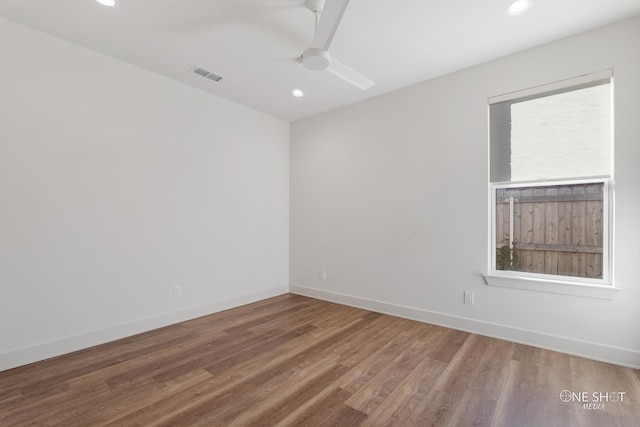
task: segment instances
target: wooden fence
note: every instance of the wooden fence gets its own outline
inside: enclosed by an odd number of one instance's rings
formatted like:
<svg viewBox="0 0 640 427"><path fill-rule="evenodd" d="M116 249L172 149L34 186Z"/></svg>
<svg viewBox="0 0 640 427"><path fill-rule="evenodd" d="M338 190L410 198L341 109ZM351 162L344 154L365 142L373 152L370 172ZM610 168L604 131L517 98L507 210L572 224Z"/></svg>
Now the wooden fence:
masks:
<svg viewBox="0 0 640 427"><path fill-rule="evenodd" d="M603 256L603 201L604 185L600 183L499 189L496 194L496 231L497 269L506 269L529 272L592 278L602 278Z"/></svg>

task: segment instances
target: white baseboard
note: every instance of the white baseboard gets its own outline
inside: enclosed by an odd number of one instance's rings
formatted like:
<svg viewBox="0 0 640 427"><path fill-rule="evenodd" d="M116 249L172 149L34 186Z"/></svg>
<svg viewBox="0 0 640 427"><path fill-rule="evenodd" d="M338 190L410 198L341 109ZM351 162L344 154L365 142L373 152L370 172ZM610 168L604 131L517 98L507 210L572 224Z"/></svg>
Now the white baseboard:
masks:
<svg viewBox="0 0 640 427"><path fill-rule="evenodd" d="M221 300L179 311L167 313L156 316L118 325L84 334L60 339L24 348L6 353L0 354L0 371L10 369L90 347L166 326L258 301L272 297L288 293L288 286L283 286Z"/></svg>
<svg viewBox="0 0 640 427"><path fill-rule="evenodd" d="M640 369L640 352L632 350L562 337L529 330L436 312L378 301L365 298L331 292L294 284L290 284L291 293L382 313L481 335L510 341L600 361L637 369Z"/></svg>

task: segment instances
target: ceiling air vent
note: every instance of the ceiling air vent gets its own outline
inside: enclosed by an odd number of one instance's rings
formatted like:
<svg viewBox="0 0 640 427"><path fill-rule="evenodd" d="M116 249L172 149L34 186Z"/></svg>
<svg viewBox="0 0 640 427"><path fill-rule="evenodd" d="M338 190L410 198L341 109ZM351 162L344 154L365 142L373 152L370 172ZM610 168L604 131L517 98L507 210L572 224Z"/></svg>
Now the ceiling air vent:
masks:
<svg viewBox="0 0 640 427"><path fill-rule="evenodd" d="M219 82L223 77L202 67L198 66L195 66L190 70L194 73L214 81Z"/></svg>

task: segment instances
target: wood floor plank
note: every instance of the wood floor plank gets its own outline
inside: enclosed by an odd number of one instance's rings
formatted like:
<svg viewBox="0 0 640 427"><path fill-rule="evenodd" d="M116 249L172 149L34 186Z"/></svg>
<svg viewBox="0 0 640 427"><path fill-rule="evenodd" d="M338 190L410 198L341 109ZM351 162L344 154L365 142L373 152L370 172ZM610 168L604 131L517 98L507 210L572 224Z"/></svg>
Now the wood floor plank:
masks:
<svg viewBox="0 0 640 427"><path fill-rule="evenodd" d="M213 361L202 360L207 371L213 374L217 372L225 371L242 362L253 358L257 355L262 354L270 350L278 347L295 338L303 335L315 329L314 325L304 325L291 331L280 334L275 334L267 340L263 339L249 345L245 345L241 351L237 349L231 355L224 357L218 357Z"/></svg>
<svg viewBox="0 0 640 427"><path fill-rule="evenodd" d="M247 409L229 422L229 426L251 426L258 427L266 425L275 425L284 419L290 414L300 408L314 397L321 391L330 387L350 368L334 363L322 363L326 369L311 367L318 372L300 371L299 375L305 375L305 379L301 381L296 377L291 377L289 381L284 382L268 391L269 396L264 396L260 399L255 399ZM277 399L270 398L275 395Z"/></svg>
<svg viewBox="0 0 640 427"><path fill-rule="evenodd" d="M83 417L83 421L87 421L87 425L98 426L103 426L107 425L115 420L119 420L126 416L156 403L171 395L179 395L189 389L210 379L211 375L204 370L198 369L173 380L155 392L146 394L136 393L132 397L125 396L124 399L112 400L108 400L106 405L100 407L99 411L91 411Z"/></svg>
<svg viewBox="0 0 640 427"><path fill-rule="evenodd" d="M478 366L467 378L468 385L464 394L457 393L459 403L449 422L452 425L490 426L499 402L494 390L502 390L508 381L508 370L504 368L511 360L515 344L501 340L484 337L478 337L478 342L485 341L488 345L482 349L482 356L478 361Z"/></svg>
<svg viewBox="0 0 640 427"><path fill-rule="evenodd" d="M215 395L210 399L201 401L175 414L172 418L162 425L196 425L194 419L202 420L206 426L216 422L216 418L221 412L220 406L227 402L242 402L239 397L251 392L259 384L269 381L289 366L293 364L308 363L309 360L319 360L325 358L321 354L321 350L326 351L327 342L320 341L291 358L271 367L227 389L223 393ZM370 327L369 321L381 317L373 313L363 314L358 322L353 322L342 330L329 338L333 343L337 337L350 336L356 331ZM208 372L221 372L220 370L207 367ZM229 420L225 420L218 425L226 425Z"/></svg>
<svg viewBox="0 0 640 427"><path fill-rule="evenodd" d="M221 400L227 395L233 395L239 389L249 389L253 383L259 383L272 375L283 367L299 363L307 363L314 358L322 360L319 350L327 346L327 342L334 342L330 346L335 346L342 342L339 338L350 336L360 330L375 326L374 320L381 316L361 311L359 320L343 326L342 330L333 330L307 346L297 346L293 348L291 353L279 358L273 359L268 356L264 359L258 358L249 364L240 364L237 368L239 372L247 371L252 373L252 376L234 374L235 370L229 375L224 371L215 371L219 376L200 386L213 391L207 396L198 388L188 391L193 396L185 402L182 396L171 396L149 408L138 411L125 419L118 421L126 423L150 424L155 418L158 407L170 408L167 412L172 415L160 419L159 423L166 423L170 425L184 419L199 415L204 405L211 401Z"/></svg>
<svg viewBox="0 0 640 427"><path fill-rule="evenodd" d="M103 370L121 363L122 361L134 359L141 355L156 352L161 352L166 349L188 341L193 337L189 335L184 335L171 340L158 343L138 349L119 354L117 356L98 360L92 363L84 363L79 366L75 366L71 369L64 370L21 386L21 391L23 395L37 394L46 393L49 388L54 387L59 387L67 381L94 372Z"/></svg>
<svg viewBox="0 0 640 427"><path fill-rule="evenodd" d="M352 393L356 393L364 387L370 382L382 371L389 366L398 355L399 351L402 351L412 344L412 335L402 333L397 335L371 353L368 357L357 365L337 383L340 387Z"/></svg>
<svg viewBox="0 0 640 427"><path fill-rule="evenodd" d="M332 426L357 426L363 423L368 416L344 404L344 402L350 398L351 394L345 390L340 388L335 388L300 413L296 415L295 420L289 419L282 423L283 426Z"/></svg>
<svg viewBox="0 0 640 427"><path fill-rule="evenodd" d="M126 387L133 382L143 379L150 379L156 374L184 362L185 359L194 357L210 348L212 344L226 337L225 333L216 332L208 336L206 335L195 337L185 343L171 346L160 352L149 352L144 354L139 357L127 359L122 362L99 371L91 372L72 381L82 381L87 382L99 380L103 380L112 388Z"/></svg>
<svg viewBox="0 0 640 427"><path fill-rule="evenodd" d="M356 392L345 403L350 406L359 411L369 415L388 398L415 368L419 364L425 349L425 343L418 340L405 346L403 350L381 370L368 382Z"/></svg>
<svg viewBox="0 0 640 427"><path fill-rule="evenodd" d="M447 367L446 363L426 357L425 356L416 367L405 379L373 413L363 425L366 426L394 426L401 425L409 420L411 414L424 412L420 407L425 407L430 403L427 398L432 390L433 385L443 373Z"/></svg>
<svg viewBox="0 0 640 427"><path fill-rule="evenodd" d="M175 339L188 342L190 333L184 333L182 325L178 324L115 341L91 348L75 352L59 357L36 363L17 369L0 372L0 382L8 389L18 384L22 387L27 387L31 384L56 375L62 375L68 371L82 369L88 365L102 364L106 366L119 360L126 360L134 357L136 353L150 353L150 348L162 342L165 346L167 341Z"/></svg>
<svg viewBox="0 0 640 427"><path fill-rule="evenodd" d="M0 427L43 426L146 426L425 426L640 426L640 371L514 343L289 294L202 317L74 353L0 373ZM612 400L594 408L584 408L582 402L565 402L560 399L562 391L608 393Z"/></svg>

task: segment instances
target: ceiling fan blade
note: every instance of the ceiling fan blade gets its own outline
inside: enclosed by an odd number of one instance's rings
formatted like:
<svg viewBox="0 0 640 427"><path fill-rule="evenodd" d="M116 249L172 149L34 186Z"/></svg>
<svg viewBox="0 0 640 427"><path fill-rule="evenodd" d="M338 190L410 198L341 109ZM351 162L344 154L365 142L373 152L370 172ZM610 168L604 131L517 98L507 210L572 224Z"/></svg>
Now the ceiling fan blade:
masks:
<svg viewBox="0 0 640 427"><path fill-rule="evenodd" d="M245 67L263 64L279 62L293 62L300 63L301 61L300 57L286 57L288 58L283 58L273 59L242 64L241 63L240 67Z"/></svg>
<svg viewBox="0 0 640 427"><path fill-rule="evenodd" d="M331 43L350 0L326 0L324 7L320 16L320 18L311 47L318 48L327 51Z"/></svg>
<svg viewBox="0 0 640 427"><path fill-rule="evenodd" d="M350 83L363 90L366 90L375 85L375 82L361 74L349 67L333 59L332 58L330 66L327 69L327 71L344 80Z"/></svg>

